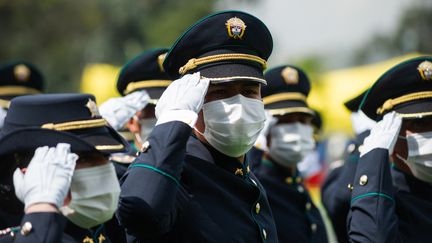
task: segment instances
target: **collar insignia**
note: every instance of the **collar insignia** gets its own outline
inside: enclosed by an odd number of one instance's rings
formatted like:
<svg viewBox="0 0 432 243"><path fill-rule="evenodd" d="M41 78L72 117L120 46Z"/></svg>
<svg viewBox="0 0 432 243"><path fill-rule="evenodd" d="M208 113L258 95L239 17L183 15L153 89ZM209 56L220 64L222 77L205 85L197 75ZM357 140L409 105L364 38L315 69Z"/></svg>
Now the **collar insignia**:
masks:
<svg viewBox="0 0 432 243"><path fill-rule="evenodd" d="M425 62L420 63L417 69L419 72L423 80L427 80L428 81L432 80L432 63L428 61L423 61Z"/></svg>
<svg viewBox="0 0 432 243"><path fill-rule="evenodd" d="M246 26L244 22L239 18L235 17L228 19L226 23L225 23L228 33L229 37L230 37L234 39L242 39L243 36L245 32Z"/></svg>

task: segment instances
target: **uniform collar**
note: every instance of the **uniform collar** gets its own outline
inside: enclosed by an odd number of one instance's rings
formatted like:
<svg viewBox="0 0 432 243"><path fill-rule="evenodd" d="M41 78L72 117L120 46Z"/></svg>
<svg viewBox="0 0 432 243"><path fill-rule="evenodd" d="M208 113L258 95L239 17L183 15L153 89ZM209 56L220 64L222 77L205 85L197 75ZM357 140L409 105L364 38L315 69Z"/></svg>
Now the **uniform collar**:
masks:
<svg viewBox="0 0 432 243"><path fill-rule="evenodd" d="M242 163L236 158L228 156L218 151L211 146L202 142L193 134L189 139L187 145L186 151L187 155L199 158L208 162L213 163L222 168L237 176L244 178L248 175L250 171L249 166L248 160L245 156L245 161L246 162Z"/></svg>
<svg viewBox="0 0 432 243"><path fill-rule="evenodd" d="M269 176L274 178L279 181L283 181L290 185L293 184L298 184L302 182L303 180L296 166L294 170L295 171L292 171L277 164L268 159L263 159L261 169L261 174L266 176L269 177Z"/></svg>
<svg viewBox="0 0 432 243"><path fill-rule="evenodd" d="M420 198L424 198L427 200L432 201L432 185L426 182L422 181L411 175L405 173L393 166L391 171L392 173L393 182L396 188L400 191L408 192Z"/></svg>

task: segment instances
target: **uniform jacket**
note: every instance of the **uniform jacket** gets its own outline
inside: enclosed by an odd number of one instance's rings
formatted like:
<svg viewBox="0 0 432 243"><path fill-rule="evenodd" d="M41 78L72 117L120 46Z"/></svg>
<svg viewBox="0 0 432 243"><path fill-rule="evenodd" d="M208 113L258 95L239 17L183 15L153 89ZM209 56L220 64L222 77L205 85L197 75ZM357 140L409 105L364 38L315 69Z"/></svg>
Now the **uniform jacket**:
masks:
<svg viewBox="0 0 432 243"><path fill-rule="evenodd" d="M192 128L183 122L173 121L156 126L148 139L149 144L148 149L139 156L129 168L122 180L122 189L118 212L119 221L126 229L127 233L136 237L138 242L277 242L277 233L273 218L264 189L253 174L249 170L246 162L242 164L237 159L229 157L202 143L195 137L191 135Z"/></svg>
<svg viewBox="0 0 432 243"><path fill-rule="evenodd" d="M348 221L348 232L349 240L353 242L430 242L432 234L432 185L402 172L395 168L391 168L389 160L388 150L378 148L369 152L359 159L354 181L354 188L352 194L350 211Z"/></svg>
<svg viewBox="0 0 432 243"><path fill-rule="evenodd" d="M276 223L279 242L327 242L327 238L326 229L323 220L319 211L315 206L303 184L302 178L297 171L293 174L274 163L264 160L255 172L257 177L265 188Z"/></svg>
<svg viewBox="0 0 432 243"><path fill-rule="evenodd" d="M46 213L35 213L25 214L21 222L21 226L15 227L13 234L9 233L0 236L0 243L7 243L11 242L18 243L84 243L113 243L108 237L105 231L104 225L100 225L90 229L84 229L77 226L70 222L62 215L58 213Z"/></svg>
<svg viewBox="0 0 432 243"><path fill-rule="evenodd" d="M354 177L356 170L360 152L359 149L363 143L363 141L369 134L369 130L360 134L356 137L355 141L347 146L347 151L345 160L343 165L331 171L326 178L321 190L322 194L322 201L324 206L333 225L334 230L339 243L348 242L347 228L346 227L347 217L349 210L351 198L351 189L350 189L354 182Z"/></svg>

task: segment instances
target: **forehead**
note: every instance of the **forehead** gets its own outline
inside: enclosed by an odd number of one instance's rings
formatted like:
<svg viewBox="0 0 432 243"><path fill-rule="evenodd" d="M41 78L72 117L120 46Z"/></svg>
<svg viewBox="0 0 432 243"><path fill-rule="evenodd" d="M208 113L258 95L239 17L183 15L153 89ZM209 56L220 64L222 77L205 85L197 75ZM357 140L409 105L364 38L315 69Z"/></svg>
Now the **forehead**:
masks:
<svg viewBox="0 0 432 243"><path fill-rule="evenodd" d="M210 89L221 89L219 88L229 89L235 87L255 87L260 88L261 84L257 82L254 82L246 80L240 80L236 81L225 82L215 83L210 83L209 88Z"/></svg>
<svg viewBox="0 0 432 243"><path fill-rule="evenodd" d="M300 120L308 119L312 120L312 115L309 114L296 112L297 113L289 113L282 115L277 115L275 116L278 120L279 123L287 123Z"/></svg>
<svg viewBox="0 0 432 243"><path fill-rule="evenodd" d="M432 131L432 116L428 116L428 117L419 118L409 119L404 119L402 125L402 130L407 130L411 132L423 132Z"/></svg>

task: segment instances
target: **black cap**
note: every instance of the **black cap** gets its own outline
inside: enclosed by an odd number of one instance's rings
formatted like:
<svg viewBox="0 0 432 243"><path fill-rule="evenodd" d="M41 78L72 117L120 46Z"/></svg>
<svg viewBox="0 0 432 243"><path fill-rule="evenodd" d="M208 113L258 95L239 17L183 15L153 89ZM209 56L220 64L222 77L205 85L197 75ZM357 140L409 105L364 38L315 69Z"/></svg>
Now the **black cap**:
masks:
<svg viewBox="0 0 432 243"><path fill-rule="evenodd" d="M357 112L359 110L360 106L361 103L368 90L365 90L365 91L353 98L345 102L344 105L346 108L352 112Z"/></svg>
<svg viewBox="0 0 432 243"><path fill-rule="evenodd" d="M124 65L120 72L117 82L117 87L119 94L126 95L132 92L145 89L149 94L151 99L155 101L159 99L166 87L171 83L171 79L169 77L164 71L162 64L168 49L166 48L161 48L157 49L152 49L144 52L134 58Z"/></svg>
<svg viewBox="0 0 432 243"><path fill-rule="evenodd" d="M0 134L0 153L1 155L17 152L31 151L41 146L56 146L57 143L70 143L72 152L85 152L98 151L105 154L124 151L128 146L126 141L99 115L94 96L89 94L42 94L34 95L22 96L12 99L10 108L5 119L3 128Z"/></svg>
<svg viewBox="0 0 432 243"><path fill-rule="evenodd" d="M363 99L360 109L370 118L376 121L380 120L387 112L395 111L404 118L419 118L432 115L432 56L425 56L408 60L397 65L386 72L375 82Z"/></svg>
<svg viewBox="0 0 432 243"><path fill-rule="evenodd" d="M226 82L240 80L248 80L258 82L265 84L266 82L263 76L263 71L266 67L266 62L272 52L273 44L272 38L270 33L266 26L257 18L247 13L236 11L223 11L208 16L200 20L190 27L175 43L168 53L163 64L165 70L174 80L182 75L199 71L203 77L209 78L211 82L216 83Z"/></svg>
<svg viewBox="0 0 432 243"><path fill-rule="evenodd" d="M23 61L15 61L4 64L0 66L0 107L8 108L10 100L14 97L21 95L35 94L43 92L44 88L44 79L40 71L33 65L27 62Z"/></svg>
<svg viewBox="0 0 432 243"><path fill-rule="evenodd" d="M306 101L311 87L309 79L305 73L300 68L290 65L286 65L273 68L265 72L265 78L268 82L268 86L262 86L261 93L265 107L268 110L274 115L283 115L289 113L305 113L313 115L313 111L309 107Z"/></svg>
<svg viewBox="0 0 432 243"><path fill-rule="evenodd" d="M314 128L315 128L316 132L320 132L322 128L323 124L321 113L314 109L312 109L314 113L314 115L313 115L311 123Z"/></svg>

